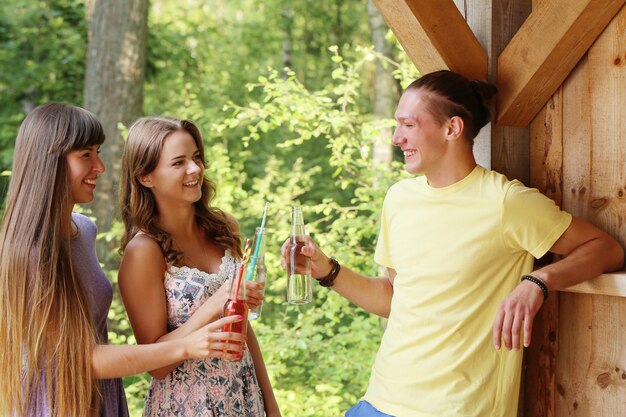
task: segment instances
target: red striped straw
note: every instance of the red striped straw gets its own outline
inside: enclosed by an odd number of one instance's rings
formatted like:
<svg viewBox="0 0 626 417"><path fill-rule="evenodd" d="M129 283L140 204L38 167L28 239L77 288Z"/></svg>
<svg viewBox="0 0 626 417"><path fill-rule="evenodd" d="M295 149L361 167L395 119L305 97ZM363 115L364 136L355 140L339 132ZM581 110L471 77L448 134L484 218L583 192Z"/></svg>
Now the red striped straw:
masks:
<svg viewBox="0 0 626 417"><path fill-rule="evenodd" d="M248 255L249 255L251 239L247 239L246 240L243 252L242 264L245 264L247 260Z"/></svg>
<svg viewBox="0 0 626 417"><path fill-rule="evenodd" d="M236 285L235 290L235 299L237 299L243 275L243 273L249 252L250 248L250 239L247 239L244 247L242 261L238 272Z"/></svg>

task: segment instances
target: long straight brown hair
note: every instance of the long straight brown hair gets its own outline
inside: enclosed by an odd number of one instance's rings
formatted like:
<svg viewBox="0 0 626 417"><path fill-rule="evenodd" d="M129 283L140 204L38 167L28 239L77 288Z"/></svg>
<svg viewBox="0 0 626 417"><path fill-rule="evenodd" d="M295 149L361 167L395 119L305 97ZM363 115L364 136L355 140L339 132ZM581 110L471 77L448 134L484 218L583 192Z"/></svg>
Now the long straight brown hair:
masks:
<svg viewBox="0 0 626 417"><path fill-rule="evenodd" d="M123 154L120 183L120 204L125 231L122 237L120 250L121 254L130 240L140 231L146 233L158 242L168 264L180 264L183 254L174 248L171 236L158 226L158 208L151 190L140 183L139 178L152 172L156 167L165 139L174 132L182 131L191 135L194 140L200 154L202 164L206 166L202 136L196 125L191 121L159 116L141 118L132 125L129 131ZM215 195L215 186L205 175L201 189L201 198L194 203L196 222L202 229L208 239L237 256L241 257L240 235L225 213L216 207L210 205Z"/></svg>
<svg viewBox="0 0 626 417"><path fill-rule="evenodd" d="M25 118L17 136L14 153L12 172L0 237L0 356L0 415L17 415L87 416L95 414L99 406L98 384L92 378L91 354L96 340L84 285L73 271L68 237L63 236L62 223L70 215L71 201L66 155L69 151L103 143L104 139L103 129L97 119L86 110L63 103L48 103L38 107Z"/></svg>

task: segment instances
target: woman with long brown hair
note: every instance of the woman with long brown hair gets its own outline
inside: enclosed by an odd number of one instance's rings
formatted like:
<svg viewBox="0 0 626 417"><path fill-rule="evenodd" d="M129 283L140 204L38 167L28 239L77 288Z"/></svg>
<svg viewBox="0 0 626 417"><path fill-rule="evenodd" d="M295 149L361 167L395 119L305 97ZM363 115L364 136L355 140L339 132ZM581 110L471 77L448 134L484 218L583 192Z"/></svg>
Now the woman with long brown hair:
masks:
<svg viewBox="0 0 626 417"><path fill-rule="evenodd" d="M215 187L204 174L205 164L204 147L200 131L191 121L160 117L145 117L131 125L123 156L120 189L120 199L125 227L121 248L124 254L119 275L120 290L137 340L141 343L151 343L185 335L221 315L228 296L229 279L241 259L240 236L235 219L210 203L215 194ZM239 361L231 362L216 358L183 361L151 372L153 377L144 408L144 416L192 416L235 417L280 416L258 343L252 329L248 324L246 350ZM260 283L248 283L248 305L252 308L261 303Z"/></svg>
<svg viewBox="0 0 626 417"><path fill-rule="evenodd" d="M217 332L224 324L232 322L229 318L219 320L177 340L142 346L107 346L106 316L111 303L112 288L98 262L95 252L95 225L89 218L73 212L74 205L92 201L97 178L105 169L97 153L105 138L102 127L94 115L83 109L63 103L49 103L37 107L23 121L16 140L12 173L0 235L0 342L0 416L128 416L121 377L150 370L185 359L212 356L233 359L238 355L222 353L225 349L237 352L238 344L224 344L220 340L238 338L237 334Z"/></svg>

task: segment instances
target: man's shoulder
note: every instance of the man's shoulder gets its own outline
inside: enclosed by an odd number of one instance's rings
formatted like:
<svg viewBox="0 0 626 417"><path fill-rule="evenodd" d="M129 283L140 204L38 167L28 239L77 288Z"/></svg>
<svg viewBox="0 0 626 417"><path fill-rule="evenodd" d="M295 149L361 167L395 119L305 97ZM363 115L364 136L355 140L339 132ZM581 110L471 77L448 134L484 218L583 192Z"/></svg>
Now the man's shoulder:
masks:
<svg viewBox="0 0 626 417"><path fill-rule="evenodd" d="M503 196L511 192L517 192L531 189L526 186L520 181L516 179L510 179L505 175L499 172L490 169L482 168L482 174L479 180L481 184L481 189L486 192L496 195Z"/></svg>
<svg viewBox="0 0 626 417"><path fill-rule="evenodd" d="M422 184L426 183L425 176L416 176L418 177L405 178L398 181L391 185L388 190L388 193L392 193L403 192L409 189L418 189Z"/></svg>

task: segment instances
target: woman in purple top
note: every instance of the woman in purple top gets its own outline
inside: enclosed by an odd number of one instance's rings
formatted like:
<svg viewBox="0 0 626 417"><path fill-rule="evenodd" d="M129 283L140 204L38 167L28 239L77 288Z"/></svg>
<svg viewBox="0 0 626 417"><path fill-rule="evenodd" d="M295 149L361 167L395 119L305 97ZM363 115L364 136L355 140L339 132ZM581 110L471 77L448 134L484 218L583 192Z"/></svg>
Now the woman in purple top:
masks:
<svg viewBox="0 0 626 417"><path fill-rule="evenodd" d="M20 127L15 146L12 175L0 236L0 408L1 416L128 416L121 377L154 369L191 358L217 357L232 360L240 355L243 344L224 344L222 340L244 341L240 334L219 332L223 325L241 320L237 317L218 320L184 337L155 344L114 346L107 344L106 319L112 296L111 286L99 265L95 252L96 225L84 216L72 213L74 205L92 201L97 178L105 169L97 153L104 140L103 129L95 117L84 109L60 103L49 103L38 107L29 114Z"/></svg>

